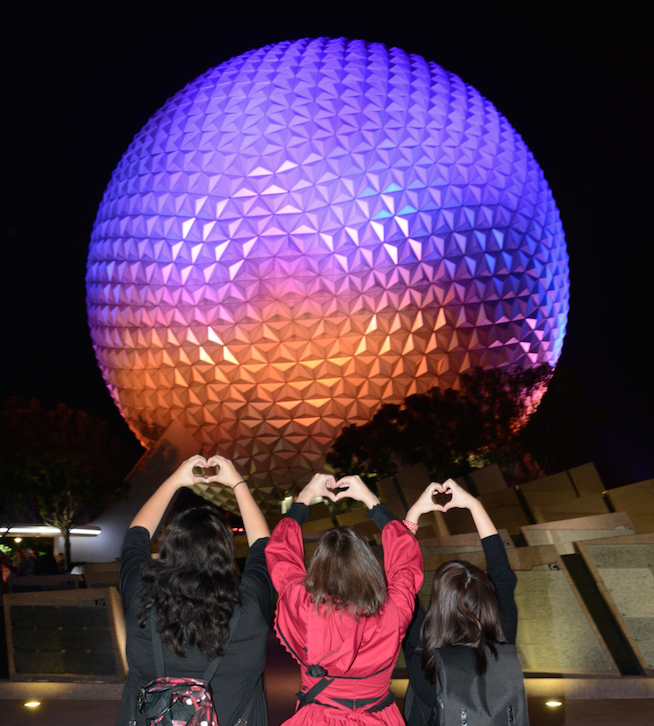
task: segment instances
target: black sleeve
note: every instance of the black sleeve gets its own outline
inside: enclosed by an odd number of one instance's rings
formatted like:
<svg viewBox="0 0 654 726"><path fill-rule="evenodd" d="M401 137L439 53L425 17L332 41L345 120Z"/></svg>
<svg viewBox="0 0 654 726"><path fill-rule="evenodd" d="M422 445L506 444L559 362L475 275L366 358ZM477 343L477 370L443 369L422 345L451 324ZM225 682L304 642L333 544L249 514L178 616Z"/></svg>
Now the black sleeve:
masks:
<svg viewBox="0 0 654 726"><path fill-rule="evenodd" d="M421 642L421 631L426 615L416 596L416 606L411 624L409 626L403 647L409 679L413 692L413 698L410 708L405 708L404 716L408 726L421 726L429 721L429 715L434 704L436 692L435 685L429 682L422 671L421 662L422 653Z"/></svg>
<svg viewBox="0 0 654 726"><path fill-rule="evenodd" d="M412 620L407 630L403 646L407 665L413 652L420 646L420 640L422 625L424 621L426 614L420 603L419 599L417 596L414 613Z"/></svg>
<svg viewBox="0 0 654 726"><path fill-rule="evenodd" d="M517 582L517 577L511 569L504 545L499 535L492 535L481 540L487 564L488 575L495 587L502 616L502 624L508 643L515 643L517 628L517 608L514 597L514 593Z"/></svg>
<svg viewBox="0 0 654 726"><path fill-rule="evenodd" d="M122 545L119 566L119 586L125 613L142 584L140 570L143 563L151 561L150 536L148 530L143 527L137 526L127 530Z"/></svg>
<svg viewBox="0 0 654 726"><path fill-rule="evenodd" d="M294 519L300 526L309 519L310 510L308 506L302 503L297 502L293 502L290 508L287 512L285 516Z"/></svg>
<svg viewBox="0 0 654 726"><path fill-rule="evenodd" d="M265 557L265 547L270 537L258 538L250 547L241 578L242 587L252 593L258 602L263 616L267 622L271 619L274 601L274 592Z"/></svg>
<svg viewBox="0 0 654 726"><path fill-rule="evenodd" d="M395 520L389 511L385 503L379 503L367 512L367 518L372 519L381 531L390 522Z"/></svg>

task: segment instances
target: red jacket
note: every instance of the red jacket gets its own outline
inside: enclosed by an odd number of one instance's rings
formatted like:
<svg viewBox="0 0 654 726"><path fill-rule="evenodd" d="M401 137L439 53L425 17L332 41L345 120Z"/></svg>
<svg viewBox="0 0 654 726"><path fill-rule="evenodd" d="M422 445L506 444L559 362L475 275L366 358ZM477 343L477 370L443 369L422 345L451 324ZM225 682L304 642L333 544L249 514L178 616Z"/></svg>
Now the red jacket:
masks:
<svg viewBox="0 0 654 726"><path fill-rule="evenodd" d="M281 642L301 666L302 687L305 692L321 679L306 674L306 666L318 664L326 670L328 677L337 677L317 698L323 705L313 703L301 708L285 723L293 726L322 723L340 723L374 725L405 726L396 703L374 714L366 711L372 704L350 710L333 699L375 699L380 702L387 696L392 673L402 641L413 614L415 596L423 581L423 560L416 538L399 522L392 520L382 505L373 517L381 525L388 598L380 614L357 621L345 612L317 610L304 586L305 570L301 527L295 519L286 516L276 527L266 548L266 558L273 583L279 594L275 625L275 629Z"/></svg>

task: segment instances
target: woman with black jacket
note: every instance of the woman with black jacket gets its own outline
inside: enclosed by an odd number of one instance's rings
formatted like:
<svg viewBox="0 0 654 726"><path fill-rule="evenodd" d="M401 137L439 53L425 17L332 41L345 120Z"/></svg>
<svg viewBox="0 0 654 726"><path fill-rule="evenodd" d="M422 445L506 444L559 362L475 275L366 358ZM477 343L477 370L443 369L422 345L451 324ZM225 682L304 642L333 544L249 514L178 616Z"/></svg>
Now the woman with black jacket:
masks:
<svg viewBox="0 0 654 726"><path fill-rule="evenodd" d="M425 612L418 603L404 643L404 652L409 674L409 685L404 713L408 726L422 726L430 722L436 699L436 649L445 646L463 646L471 649L475 657L472 662L478 676L484 674L488 666L488 658L497 655L495 645L501 643L515 644L517 625L517 609L513 594L518 579L510 567L504 546L493 523L480 502L450 479L438 487L438 491L452 495L450 502L438 508L444 512L454 508L465 508L470 511L481 540L488 567L488 575L470 563L462 560L447 561L435 573L429 610Z"/></svg>
<svg viewBox="0 0 654 726"><path fill-rule="evenodd" d="M217 455L207 459L198 455L187 460L162 484L136 515L125 536L120 561L120 590L124 608L129 671L116 726L126 726L135 719L136 726L145 726L145 715L135 710L139 688L157 678L152 632L153 623L162 642L165 677L202 679L211 661L218 656L224 656L210 683L219 724L232 726L242 717L251 726L267 726L267 713L263 683L263 674L274 594L264 552L269 535L268 526L246 483L230 461ZM234 558L233 533L220 513L212 507L199 507L182 512L168 525L160 540L158 561L151 558L150 543L173 497L179 489L197 482L214 483L232 488L242 517L250 551L240 577ZM203 476L207 469L216 467L219 473ZM193 471L197 467L205 469L199 476Z"/></svg>

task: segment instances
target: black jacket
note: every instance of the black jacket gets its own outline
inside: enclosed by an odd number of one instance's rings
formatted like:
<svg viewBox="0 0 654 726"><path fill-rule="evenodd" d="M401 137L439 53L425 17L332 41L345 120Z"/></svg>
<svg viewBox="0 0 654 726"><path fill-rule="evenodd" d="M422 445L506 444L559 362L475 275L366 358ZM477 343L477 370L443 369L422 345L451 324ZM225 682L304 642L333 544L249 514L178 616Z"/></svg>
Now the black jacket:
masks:
<svg viewBox="0 0 654 726"><path fill-rule="evenodd" d="M435 685L427 680L422 671L420 663L422 652L420 645L422 627L426 613L416 599L416 610L404 643L404 652L412 695L406 702L404 715L408 726L420 726L429 720L436 697ZM517 630L517 609L514 598L514 592L517 581L517 577L510 567L503 543L499 535L492 535L481 540L487 563L487 572L495 587L502 616L502 624L508 643L514 644Z"/></svg>

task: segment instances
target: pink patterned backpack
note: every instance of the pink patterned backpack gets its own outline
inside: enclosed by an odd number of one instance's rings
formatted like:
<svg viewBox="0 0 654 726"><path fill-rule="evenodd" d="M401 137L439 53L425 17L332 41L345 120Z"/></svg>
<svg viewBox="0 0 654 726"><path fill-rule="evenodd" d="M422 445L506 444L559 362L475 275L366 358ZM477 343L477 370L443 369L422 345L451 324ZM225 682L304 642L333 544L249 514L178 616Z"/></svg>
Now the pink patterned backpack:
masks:
<svg viewBox="0 0 654 726"><path fill-rule="evenodd" d="M147 726L219 726L210 683L216 673L223 656L218 656L209 663L202 679L175 677L165 677L164 672L163 647L160 635L156 627L155 619L151 614L150 620L157 678L139 689L134 716L129 726L137 726L136 710L144 714ZM229 637L223 648L224 654L236 628L240 614L240 608L236 604L229 628ZM245 713L239 720L239 726L246 726L252 701L250 701Z"/></svg>

